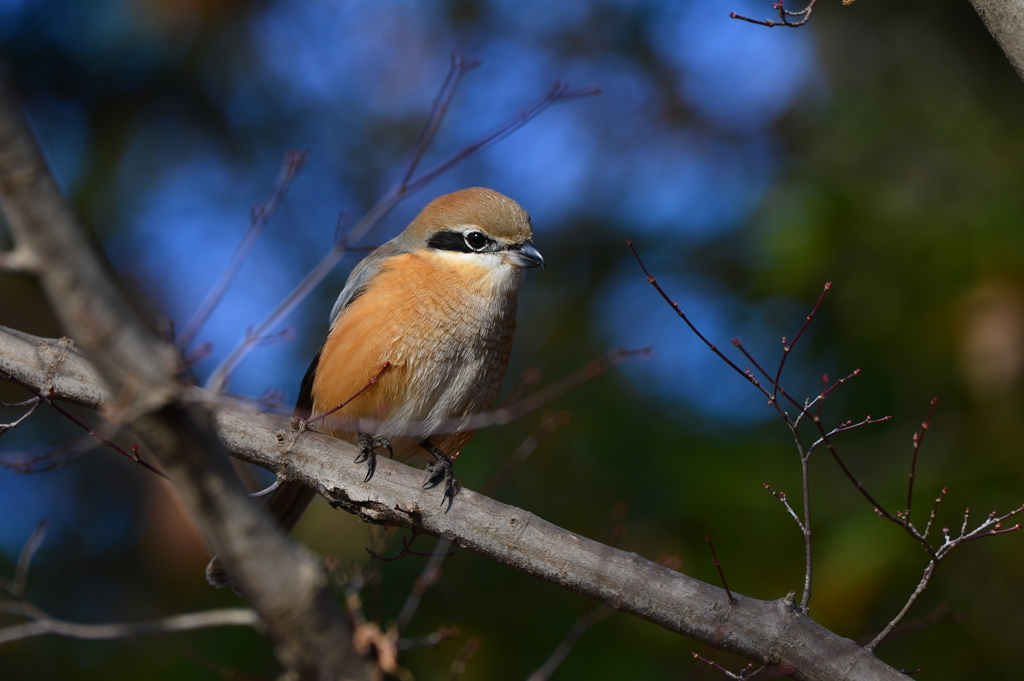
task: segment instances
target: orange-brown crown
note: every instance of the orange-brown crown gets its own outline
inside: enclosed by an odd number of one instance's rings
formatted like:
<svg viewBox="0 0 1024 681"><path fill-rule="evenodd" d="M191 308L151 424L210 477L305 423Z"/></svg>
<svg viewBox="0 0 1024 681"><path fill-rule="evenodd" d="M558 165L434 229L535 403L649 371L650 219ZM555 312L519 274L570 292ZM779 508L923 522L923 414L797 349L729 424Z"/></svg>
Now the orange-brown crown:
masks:
<svg viewBox="0 0 1024 681"><path fill-rule="evenodd" d="M431 236L441 232L474 226L491 238L508 245L522 244L532 238L532 226L529 214L515 201L491 189L476 187L457 191L437 198L428 204L397 239L403 250L411 251L425 247Z"/></svg>

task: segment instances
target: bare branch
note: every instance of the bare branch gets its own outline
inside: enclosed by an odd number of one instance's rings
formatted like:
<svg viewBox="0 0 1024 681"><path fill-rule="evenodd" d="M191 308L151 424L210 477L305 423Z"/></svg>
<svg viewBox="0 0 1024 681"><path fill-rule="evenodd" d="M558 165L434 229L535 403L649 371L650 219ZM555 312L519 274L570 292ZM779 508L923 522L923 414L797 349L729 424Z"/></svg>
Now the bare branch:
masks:
<svg viewBox="0 0 1024 681"><path fill-rule="evenodd" d="M26 248L47 267L40 269L41 285L68 334L74 336L95 363L104 382L90 389L101 392L104 384L116 398L104 404L113 423L129 425L169 475L208 545L221 554L274 637L280 661L300 678L347 675L367 679L375 667L358 656L351 645L351 633L327 586L327 579L318 563L288 540L248 498L215 435L207 408L184 399L181 356L174 346L162 340L141 321L112 278L50 172L33 137L10 78L0 72L0 204L17 248Z"/></svg>
<svg viewBox="0 0 1024 681"><path fill-rule="evenodd" d="M39 611L35 612L33 620L0 629L0 645L27 638L48 634L54 634L76 639L101 640L120 639L222 626L242 626L255 627L260 623L256 611L246 608L225 608L172 616L144 622L108 624L86 624L69 622L52 618Z"/></svg>
<svg viewBox="0 0 1024 681"><path fill-rule="evenodd" d="M779 19L775 20L767 19L763 20L759 20L740 15L734 12L730 12L729 17L735 19L740 20L769 28L777 26L783 26L791 28L797 28L806 24L810 19L811 15L818 0L809 0L808 5L802 10L792 11L784 9L784 0L778 0L771 5L778 13ZM848 4L853 0L844 0L844 4ZM790 17L797 18L797 21L790 21Z"/></svg>
<svg viewBox="0 0 1024 681"><path fill-rule="evenodd" d="M1024 80L1024 13L1021 12L1019 3L1006 0L971 0L972 5L994 38L1021 79Z"/></svg>
<svg viewBox="0 0 1024 681"><path fill-rule="evenodd" d="M284 480L295 480L314 487L334 505L375 524L394 525L449 539L460 546L683 635L790 673L799 679L900 679L898 673L852 642L828 632L801 613L792 599L761 601L733 593L737 603L730 605L724 591L632 554L590 540L557 527L529 513L464 489L453 512L445 514L431 494L422 490L423 472L386 459L380 460L378 476L366 484L361 468L350 464L358 453L356 446L309 430L292 431L286 418L255 411L250 407L194 387L183 394L183 401L205 403L214 415L214 424L224 446L238 457L272 471ZM7 345L7 333L0 328L0 348L21 349L13 354L0 353L0 367L28 380L45 375L47 369L23 334ZM60 367L67 375L56 383L73 386L83 395L93 394L81 387L82 377L92 371L82 357L72 350Z"/></svg>

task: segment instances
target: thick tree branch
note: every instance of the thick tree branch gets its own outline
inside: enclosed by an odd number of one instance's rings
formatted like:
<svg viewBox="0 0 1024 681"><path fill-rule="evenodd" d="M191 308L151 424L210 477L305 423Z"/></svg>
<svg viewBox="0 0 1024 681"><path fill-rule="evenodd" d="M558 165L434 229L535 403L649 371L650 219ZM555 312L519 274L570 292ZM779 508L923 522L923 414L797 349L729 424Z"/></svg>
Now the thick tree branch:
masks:
<svg viewBox="0 0 1024 681"><path fill-rule="evenodd" d="M287 539L245 494L214 431L208 410L188 398L178 377L182 369L178 351L144 325L110 275L48 169L21 110L14 86L0 65L0 204L18 251L37 263L40 282L58 318L96 365L92 378L102 377L103 384L93 384L90 389L99 393L105 387L113 398L101 404L112 422L129 426L149 448L173 482L209 546L219 552L277 644L277 654L285 666L302 679L372 678L375 666L357 656L351 644L351 632L328 587L326 575L315 560Z"/></svg>
<svg viewBox="0 0 1024 681"><path fill-rule="evenodd" d="M971 0L972 4L986 26L1001 48L1020 78L1024 81L1024 0Z"/></svg>
<svg viewBox="0 0 1024 681"><path fill-rule="evenodd" d="M187 401L207 403L222 443L235 456L268 469L288 480L297 480L317 488L331 503L369 522L401 526L450 539L465 548L688 637L792 674L798 679L839 681L845 679L900 679L904 676L849 640L829 632L804 615L790 597L775 601L762 601L735 594L736 602L731 604L724 591L647 560L579 536L523 511L465 489L447 514L437 503L436 494L421 489L424 472L382 458L372 482L364 483L365 470L351 463L358 451L350 444L310 430L293 430L285 417L258 412L252 408L193 387L184 395ZM61 342L36 338L0 328L0 368L36 385L49 381L68 390L54 395L96 408L103 406L104 394L88 384L95 372L74 347L65 344L58 360L51 351Z"/></svg>

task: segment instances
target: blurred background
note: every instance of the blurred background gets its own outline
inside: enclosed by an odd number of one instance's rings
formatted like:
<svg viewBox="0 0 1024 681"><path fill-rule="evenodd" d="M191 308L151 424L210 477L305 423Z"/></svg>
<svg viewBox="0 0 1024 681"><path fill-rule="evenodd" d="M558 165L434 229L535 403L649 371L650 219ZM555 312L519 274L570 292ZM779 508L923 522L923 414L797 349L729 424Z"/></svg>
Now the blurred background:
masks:
<svg viewBox="0 0 1024 681"><path fill-rule="evenodd" d="M574 86L601 84L603 95L560 105L406 200L362 245L389 240L432 197L465 186L492 186L529 209L548 268L528 276L508 384L532 368L546 386L614 347L655 347L653 359L623 364L515 424L479 433L458 462L460 481L477 489L548 415L564 422L493 496L585 536L604 541L617 517L627 528L618 545L718 584L704 536L710 534L733 591L774 600L803 584L803 536L763 483L799 499L799 463L789 432L757 393L700 344L646 282L624 242L631 237L657 278L712 341L730 352L736 336L767 366L777 367L781 337L795 334L827 280L834 288L787 364L784 383L794 395L816 395L822 373L834 378L862 369L824 405L827 424L892 414L892 421L836 438L840 453L872 493L893 512L904 506L912 439L933 397L940 398L917 469L916 517L921 520L942 486L950 488L937 523L959 529L964 509L1008 511L1024 502L1020 432L1024 362L1024 88L966 1L822 2L807 27L773 30L729 19L729 11L769 18L769 0L403 1L0 0L0 51L21 88L32 124L58 177L135 301L154 323L184 325L228 261L292 147L311 155L227 297L197 338L213 349L194 369L200 382L332 246L339 213L360 217L395 182L456 51L484 60L466 77L425 164L440 160L499 123L561 78ZM207 555L169 491L153 475L103 447L59 457L56 469L27 475L0 469L0 571L10 577L20 548L43 517L52 525L29 579L29 598L55 617L84 622L132 621L240 602L234 594L209 588L202 574ZM406 633L417 637L451 624L462 631L454 641L405 654L400 662L418 679L447 679L467 639L480 641L464 679L521 679L540 666L591 602L465 552L451 558ZM929 679L1017 679L1024 629L1023 534L965 544L944 563L907 621L949 606L941 622L881 645L880 657ZM875 635L902 606L926 566L926 554L896 527L879 519L822 451L811 460L816 570L811 616L853 640ZM271 679L279 670L268 643L250 630L221 629L126 641L86 642L44 636L0 648L4 679L214 679L232 671ZM690 655L697 651L739 671L744 663L619 613L589 631L554 678L723 679ZM278 390L287 406L324 333L332 302L360 253L354 253L286 320L295 340L255 350L231 377L230 392L254 398ZM369 616L393 623L425 559L412 556L372 568L364 548L382 542L361 523L319 501L295 535L344 569L380 570L365 593ZM33 281L0 273L0 324L50 338L62 334ZM42 411L3 439L2 460L20 461L79 435L67 421ZM0 400L25 399L23 391L0 384ZM399 532L383 535L397 551Z"/></svg>

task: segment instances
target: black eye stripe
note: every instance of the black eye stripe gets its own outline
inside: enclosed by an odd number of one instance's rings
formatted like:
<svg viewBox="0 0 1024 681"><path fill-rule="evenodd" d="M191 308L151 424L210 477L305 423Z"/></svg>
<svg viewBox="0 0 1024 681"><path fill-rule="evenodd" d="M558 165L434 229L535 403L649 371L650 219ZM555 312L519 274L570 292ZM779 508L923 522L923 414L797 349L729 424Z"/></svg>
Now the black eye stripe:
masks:
<svg viewBox="0 0 1024 681"><path fill-rule="evenodd" d="M439 250L467 253L480 252L497 252L505 248L479 231L472 231L464 234L460 232L450 231L441 231L435 233L429 238L427 243L428 247Z"/></svg>

